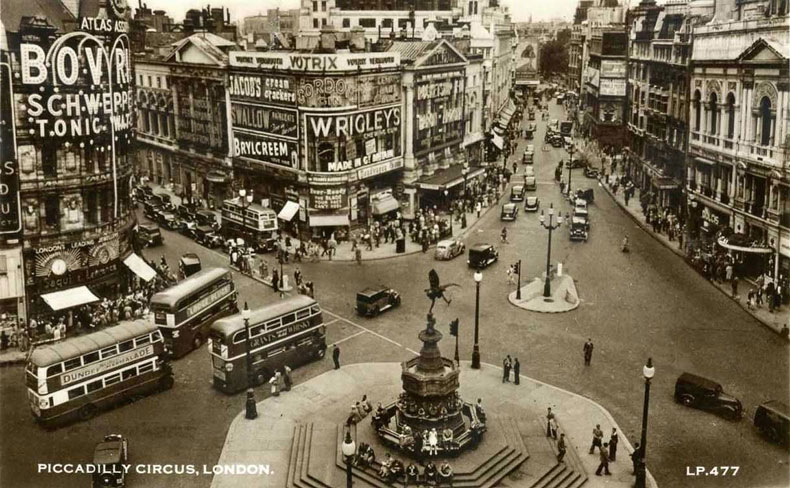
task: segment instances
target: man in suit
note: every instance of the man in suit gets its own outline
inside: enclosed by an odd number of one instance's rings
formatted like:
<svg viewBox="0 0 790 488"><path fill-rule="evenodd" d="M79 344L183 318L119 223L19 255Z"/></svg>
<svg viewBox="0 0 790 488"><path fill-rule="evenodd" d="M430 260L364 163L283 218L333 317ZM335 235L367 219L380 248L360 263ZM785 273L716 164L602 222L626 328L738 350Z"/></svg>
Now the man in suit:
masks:
<svg viewBox="0 0 790 488"><path fill-rule="evenodd" d="M609 459L609 455L607 447L608 447L608 443L604 443L600 448L600 463L595 473L597 476L601 476L601 473L603 469L604 475L611 475L611 474L608 468Z"/></svg>
<svg viewBox="0 0 790 488"><path fill-rule="evenodd" d="M339 369L340 367L339 356L340 358L340 350L336 343L333 348L332 356L333 358L334 365L334 369Z"/></svg>
<svg viewBox="0 0 790 488"><path fill-rule="evenodd" d="M583 350L584 352L584 363L586 366L590 366L594 346L590 338L588 338L587 342L585 342Z"/></svg>

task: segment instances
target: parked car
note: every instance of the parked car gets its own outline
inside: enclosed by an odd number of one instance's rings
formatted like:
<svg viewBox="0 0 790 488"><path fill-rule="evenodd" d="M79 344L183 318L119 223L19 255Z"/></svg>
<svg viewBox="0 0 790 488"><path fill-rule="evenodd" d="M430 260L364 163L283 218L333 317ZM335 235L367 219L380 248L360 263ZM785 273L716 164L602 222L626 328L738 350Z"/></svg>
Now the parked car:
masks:
<svg viewBox="0 0 790 488"><path fill-rule="evenodd" d="M181 222L175 213L163 210L160 210L157 215L156 221L158 222L160 226L170 230L180 230L181 226Z"/></svg>
<svg viewBox="0 0 790 488"><path fill-rule="evenodd" d="M582 240L586 242L588 238L588 226L587 219L580 216L575 215L571 217L570 230L570 240L574 241L577 240Z"/></svg>
<svg viewBox="0 0 790 488"><path fill-rule="evenodd" d="M216 233L213 227L209 226L199 226L194 229L194 237L195 241L204 246L211 248L215 248L223 246L224 243L223 238Z"/></svg>
<svg viewBox="0 0 790 488"><path fill-rule="evenodd" d="M514 185L511 189L511 193L510 200L511 202L518 201L523 201L526 191L523 185Z"/></svg>
<svg viewBox="0 0 790 488"><path fill-rule="evenodd" d="M469 267L476 269L481 269L487 267L498 260L498 252L493 245L485 243L480 243L469 248L467 263Z"/></svg>
<svg viewBox="0 0 790 488"><path fill-rule="evenodd" d="M376 316L381 312L401 304L401 297L399 293L392 288L384 287L367 288L357 293L356 298L356 310L359 315L368 316Z"/></svg>
<svg viewBox="0 0 790 488"><path fill-rule="evenodd" d="M525 136L527 140L531 140L534 139L534 130L526 129L525 132ZM531 114L532 119L530 120L534 120L534 114Z"/></svg>
<svg viewBox="0 0 790 488"><path fill-rule="evenodd" d="M575 169L584 167L585 165L583 161L579 159L575 159L571 161L570 160L565 162L565 167Z"/></svg>
<svg viewBox="0 0 790 488"><path fill-rule="evenodd" d="M199 210L195 212L195 216L199 226L206 226L206 225L214 227L215 229L219 227L217 219L216 214L210 211L206 210Z"/></svg>
<svg viewBox="0 0 790 488"><path fill-rule="evenodd" d="M196 221L197 217L190 207L182 204L176 207L176 214L183 220L187 220Z"/></svg>
<svg viewBox="0 0 790 488"><path fill-rule="evenodd" d="M126 472L125 468L128 464L128 441L124 436L117 434L112 434L104 437L103 441L97 444L94 450L93 461L93 465L100 467L92 476L92 488L98 488L123 487L125 484Z"/></svg>
<svg viewBox="0 0 790 488"><path fill-rule="evenodd" d="M186 253L180 258L179 263L179 269L183 272L185 277L190 276L198 272L202 269L201 261L198 255L194 253Z"/></svg>
<svg viewBox="0 0 790 488"><path fill-rule="evenodd" d="M514 203L506 203L502 205L501 212L501 221L515 221L517 217L518 213L518 206Z"/></svg>
<svg viewBox="0 0 790 488"><path fill-rule="evenodd" d="M598 178L599 174L599 170L588 165L589 166L585 166L584 173L585 177L592 178Z"/></svg>
<svg viewBox="0 0 790 488"><path fill-rule="evenodd" d="M180 222L181 224L179 230L180 233L185 236L194 239L194 234L197 227L197 222L193 220L181 220Z"/></svg>
<svg viewBox="0 0 790 488"><path fill-rule="evenodd" d="M525 211L532 212L537 212L540 206L540 202L537 196L531 195L526 197L525 204Z"/></svg>
<svg viewBox="0 0 790 488"><path fill-rule="evenodd" d="M743 408L741 402L736 398L725 393L720 383L689 373L682 373L676 382L674 396L676 401L690 407L711 411L731 420L739 420L743 414Z"/></svg>
<svg viewBox="0 0 790 488"><path fill-rule="evenodd" d="M525 176L524 181L524 186L527 191L535 191L536 189L536 178L533 176Z"/></svg>
<svg viewBox="0 0 790 488"><path fill-rule="evenodd" d="M586 199L576 198L574 201L574 213L575 213L580 210L585 211L585 213L588 209L588 205Z"/></svg>
<svg viewBox="0 0 790 488"><path fill-rule="evenodd" d="M170 194L164 193L158 193L160 194L155 194L165 203L172 203Z"/></svg>
<svg viewBox="0 0 790 488"><path fill-rule="evenodd" d="M138 244L141 248L155 246L163 244L163 238L160 230L158 226L154 224L144 224L142 223L138 225L136 237Z"/></svg>
<svg viewBox="0 0 790 488"><path fill-rule="evenodd" d="M754 424L760 431L765 436L770 440L775 443L790 447L790 407L781 401L771 400L763 403L758 406L755 412L754 419Z"/></svg>
<svg viewBox="0 0 790 488"><path fill-rule="evenodd" d="M162 207L161 201L157 201L154 199L148 199L144 204L144 216L155 221Z"/></svg>
<svg viewBox="0 0 790 488"><path fill-rule="evenodd" d="M458 238L454 238L450 239L442 240L437 243L434 257L438 260L447 260L452 259L457 256L464 253L465 249L465 244Z"/></svg>

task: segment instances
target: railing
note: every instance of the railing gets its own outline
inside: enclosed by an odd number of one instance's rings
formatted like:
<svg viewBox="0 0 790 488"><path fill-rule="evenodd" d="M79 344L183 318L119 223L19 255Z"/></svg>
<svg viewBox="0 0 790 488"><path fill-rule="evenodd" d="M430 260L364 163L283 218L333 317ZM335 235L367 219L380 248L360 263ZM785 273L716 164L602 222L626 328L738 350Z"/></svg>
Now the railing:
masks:
<svg viewBox="0 0 790 488"><path fill-rule="evenodd" d="M126 215L110 222L106 222L99 224L92 224L84 221L83 225L79 228L67 229L60 229L60 223L52 226L46 224L46 219L40 216L39 223L40 225L38 234L25 229L25 234L27 238L37 235L42 238L55 236L59 239L63 236L71 234L81 234L80 239L88 239L101 237L103 235L121 230L132 225L135 221L134 208L132 205Z"/></svg>

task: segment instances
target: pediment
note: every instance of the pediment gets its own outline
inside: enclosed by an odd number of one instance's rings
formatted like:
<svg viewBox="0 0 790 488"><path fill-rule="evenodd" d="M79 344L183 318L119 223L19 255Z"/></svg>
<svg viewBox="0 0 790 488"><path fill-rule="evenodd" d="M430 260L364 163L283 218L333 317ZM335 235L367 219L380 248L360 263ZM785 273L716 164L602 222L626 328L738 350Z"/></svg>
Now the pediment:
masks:
<svg viewBox="0 0 790 488"><path fill-rule="evenodd" d="M740 61L750 63L765 64L769 64L785 62L789 59L783 54L783 49L777 42L760 38L742 52L738 59Z"/></svg>
<svg viewBox="0 0 790 488"><path fill-rule="evenodd" d="M458 63L466 63L467 61L464 55L453 46L445 40L441 40L439 44L424 55L415 63L415 67L420 68L432 66L439 66Z"/></svg>

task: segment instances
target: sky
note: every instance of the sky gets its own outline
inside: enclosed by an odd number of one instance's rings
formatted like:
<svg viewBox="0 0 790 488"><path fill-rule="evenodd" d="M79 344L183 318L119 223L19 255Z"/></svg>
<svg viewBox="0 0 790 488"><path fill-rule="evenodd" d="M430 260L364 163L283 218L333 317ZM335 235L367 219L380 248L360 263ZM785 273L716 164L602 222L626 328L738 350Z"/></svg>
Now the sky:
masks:
<svg viewBox="0 0 790 488"><path fill-rule="evenodd" d="M153 10L165 10L174 21L183 21L185 11L191 8L200 8L210 4L212 8L219 7L226 7L230 9L232 21L251 15L265 13L267 9L279 7L283 9L298 8L300 4L300 0L216 0L212 1L208 0L140 0ZM568 21L572 20L573 13L579 0L502 0L503 5L508 6L514 21L528 21L531 14L534 21L549 20L556 18L561 18ZM130 6L137 7L138 0L127 0Z"/></svg>

